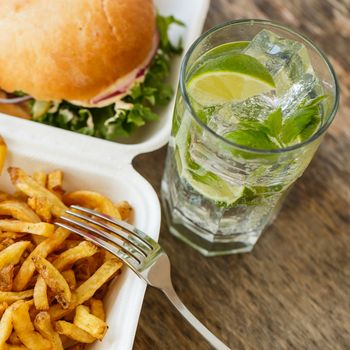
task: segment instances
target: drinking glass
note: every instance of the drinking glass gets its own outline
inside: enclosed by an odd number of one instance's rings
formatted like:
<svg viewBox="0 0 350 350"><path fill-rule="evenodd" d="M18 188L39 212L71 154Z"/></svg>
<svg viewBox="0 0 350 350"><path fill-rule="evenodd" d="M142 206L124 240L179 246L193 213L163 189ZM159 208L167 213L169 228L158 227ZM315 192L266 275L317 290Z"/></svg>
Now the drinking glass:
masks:
<svg viewBox="0 0 350 350"><path fill-rule="evenodd" d="M338 105L338 87L334 70L325 55L307 38L284 26L269 21L257 20L241 20L222 24L205 33L194 42L186 54L182 64L179 85L174 112L171 137L169 143L165 169L162 181L162 202L170 232L205 255L211 256L251 251L263 231L275 218L290 187L302 174L310 162L320 143L324 134L334 118ZM307 49L312 67L322 86L323 92L327 97L322 104L322 123L318 130L307 139L288 147L267 150L250 148L238 145L219 135L203 121L203 117L197 113L186 86L191 72L200 58L205 64L205 53L222 44L239 41L249 42L264 28L283 38L301 42Z"/></svg>

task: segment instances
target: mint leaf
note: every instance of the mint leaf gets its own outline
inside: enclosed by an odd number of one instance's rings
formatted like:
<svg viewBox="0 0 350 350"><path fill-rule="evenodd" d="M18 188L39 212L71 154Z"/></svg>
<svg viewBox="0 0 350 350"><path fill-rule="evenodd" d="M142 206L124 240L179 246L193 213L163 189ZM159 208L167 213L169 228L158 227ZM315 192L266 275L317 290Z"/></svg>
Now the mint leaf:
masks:
<svg viewBox="0 0 350 350"><path fill-rule="evenodd" d="M238 129L240 129L258 131L267 135L269 134L269 129L265 124L258 120L241 120L238 125Z"/></svg>
<svg viewBox="0 0 350 350"><path fill-rule="evenodd" d="M272 137L278 138L282 128L282 112L281 108L278 108L270 114L266 120L265 119L264 125L268 127L269 133Z"/></svg>
<svg viewBox="0 0 350 350"><path fill-rule="evenodd" d="M237 129L224 135L228 140L235 143L253 149L261 149L270 150L277 149L285 145L290 145L298 136L301 141L308 139L316 131L320 124L321 120L321 114L319 105L325 96L320 96L316 98L308 101L304 100L290 116L289 115L283 123L282 109L278 108L271 113L265 121L253 120L243 120L238 123ZM253 156L239 152L242 156L252 158ZM256 157L260 157L258 154Z"/></svg>
<svg viewBox="0 0 350 350"><path fill-rule="evenodd" d="M260 130L248 129L238 129L233 131L226 134L225 138L234 143L247 147L254 149L263 149L270 150L278 148L276 144L270 140L266 133Z"/></svg>
<svg viewBox="0 0 350 350"><path fill-rule="evenodd" d="M274 185L269 187L261 186L245 187L243 191L242 195L238 200L233 203L219 202L214 203L219 207L227 209L234 208L241 205L246 206L250 206L263 205L267 198L277 194L284 189L283 185Z"/></svg>
<svg viewBox="0 0 350 350"><path fill-rule="evenodd" d="M304 100L292 114L292 115L287 118L283 125L283 126L280 138L283 143L287 145L291 143L301 134L301 137L310 136L315 131L318 126L321 119L321 114L319 105L321 101L326 97L324 96L321 96L309 101Z"/></svg>
<svg viewBox="0 0 350 350"><path fill-rule="evenodd" d="M317 130L321 122L321 116L319 115L314 115L310 122L303 130L300 134L299 137L300 137L300 141L304 141L310 138Z"/></svg>

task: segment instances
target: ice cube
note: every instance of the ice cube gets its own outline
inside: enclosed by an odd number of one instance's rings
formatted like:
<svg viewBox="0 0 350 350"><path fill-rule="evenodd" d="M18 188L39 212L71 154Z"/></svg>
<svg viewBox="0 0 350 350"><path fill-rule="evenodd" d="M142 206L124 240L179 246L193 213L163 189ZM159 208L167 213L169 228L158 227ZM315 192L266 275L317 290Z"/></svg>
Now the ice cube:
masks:
<svg viewBox="0 0 350 350"><path fill-rule="evenodd" d="M315 90L320 90L320 85L318 79L315 74L306 48L302 43L293 40L282 38L275 34L267 30L261 30L252 40L245 50L245 53L254 57L267 67L273 78L276 85L276 93L280 100L280 105L284 115L288 115L304 98L312 98Z"/></svg>
<svg viewBox="0 0 350 350"><path fill-rule="evenodd" d="M236 129L238 123L243 120L257 120L264 121L272 111L277 108L276 98L273 91L265 94L257 95L236 103L232 102L219 106L212 110L208 117L208 127L218 134L222 136Z"/></svg>
<svg viewBox="0 0 350 350"><path fill-rule="evenodd" d="M211 112L208 116L208 127L212 130L219 135L223 135L232 130L236 128L236 126L239 121L236 117L232 112L232 103L227 103L220 106L217 106L214 110L213 108Z"/></svg>
<svg viewBox="0 0 350 350"><path fill-rule="evenodd" d="M271 112L277 107L276 102L275 90L262 94L251 97L241 102L232 104L231 109L231 113L239 120L253 120L264 121Z"/></svg>
<svg viewBox="0 0 350 350"><path fill-rule="evenodd" d="M306 47L299 42L288 39L282 38L275 34L267 30L263 30L254 37L245 50L245 53L255 58L265 65L273 77L277 86L278 94L282 93L290 87L294 83L302 79L305 74L309 74L314 75L313 69L310 62Z"/></svg>
<svg viewBox="0 0 350 350"><path fill-rule="evenodd" d="M317 96L322 95L322 89L316 77L310 74L306 74L303 78L297 82L293 83L289 89L280 97L279 101L279 105L282 109L283 115L288 117L298 106L304 99L308 99L308 100ZM318 91L318 93L315 92Z"/></svg>

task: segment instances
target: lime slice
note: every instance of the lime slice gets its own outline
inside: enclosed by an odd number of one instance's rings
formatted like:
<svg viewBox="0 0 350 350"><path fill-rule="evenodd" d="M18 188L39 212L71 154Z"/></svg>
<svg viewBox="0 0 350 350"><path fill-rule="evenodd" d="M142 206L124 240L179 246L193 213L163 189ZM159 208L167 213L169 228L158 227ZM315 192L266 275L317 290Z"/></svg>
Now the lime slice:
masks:
<svg viewBox="0 0 350 350"><path fill-rule="evenodd" d="M189 185L203 196L216 202L222 202L229 205L237 201L242 195L244 190L244 186L234 186L229 184L214 173L210 172L203 168L192 159L189 151L190 137L189 131L191 127L191 120L187 118L185 115L175 138L175 142L176 146L174 151L174 155L177 169L180 177L186 180Z"/></svg>
<svg viewBox="0 0 350 350"><path fill-rule="evenodd" d="M237 201L242 195L244 191L245 187L243 186L232 186L227 183L213 173L208 172L204 175L198 175L186 169L182 175L195 190L205 197L216 202L222 202L229 205Z"/></svg>
<svg viewBox="0 0 350 350"><path fill-rule="evenodd" d="M272 90L275 86L273 79L267 69L259 61L252 57L244 54L232 54L234 55L223 56L210 60L201 65L191 77L187 85L188 91L191 97L197 102L204 106L216 105L231 101L240 101L259 94Z"/></svg>
<svg viewBox="0 0 350 350"><path fill-rule="evenodd" d="M206 60L215 58L219 57L223 55L234 54L239 54L249 45L249 41L240 41L236 42L231 42L220 45L213 48L203 54L199 59L199 63L205 62Z"/></svg>

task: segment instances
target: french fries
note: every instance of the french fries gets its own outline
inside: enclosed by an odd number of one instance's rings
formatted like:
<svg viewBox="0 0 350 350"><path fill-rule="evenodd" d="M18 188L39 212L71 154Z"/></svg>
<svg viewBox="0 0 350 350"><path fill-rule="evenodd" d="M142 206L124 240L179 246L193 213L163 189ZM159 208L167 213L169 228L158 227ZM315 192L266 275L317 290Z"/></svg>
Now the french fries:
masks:
<svg viewBox="0 0 350 350"><path fill-rule="evenodd" d="M55 170L55 171L49 173L48 176L48 184L47 186L49 190L54 191L63 191L62 185L63 181L63 172L59 170Z"/></svg>
<svg viewBox="0 0 350 350"><path fill-rule="evenodd" d="M15 266L12 264L11 264L4 267L0 270L0 290L3 291L11 291L13 287L13 281L15 270Z"/></svg>
<svg viewBox="0 0 350 350"><path fill-rule="evenodd" d="M103 339L108 327L105 321L106 317L102 297L107 290L109 281L116 275L122 266L122 262L105 251L62 228L54 228L53 221L67 210L67 205L76 204L95 209L118 219L130 219L132 209L127 202L114 203L98 193L90 191L76 191L63 195L63 173L58 169L47 174L41 171L34 173L32 177L25 173L21 168L9 168L10 177L17 190L15 196L0 191L0 350L60 350L65 349L82 350L86 344Z"/></svg>
<svg viewBox="0 0 350 350"><path fill-rule="evenodd" d="M5 343L4 350L28 350L28 348L22 345L14 345L10 344L6 344Z"/></svg>
<svg viewBox="0 0 350 350"><path fill-rule="evenodd" d="M0 174L1 174L3 167L5 163L7 152L7 148L6 144L0 134Z"/></svg>
<svg viewBox="0 0 350 350"><path fill-rule="evenodd" d="M117 259L110 259L105 262L88 280L83 283L75 290L74 295L75 304L79 305L85 302L91 298L99 288L111 278L122 266L122 262Z"/></svg>
<svg viewBox="0 0 350 350"><path fill-rule="evenodd" d="M59 170L56 170L48 174L47 181L47 187L49 190L60 198L63 195L64 191L62 187L63 179L63 172Z"/></svg>
<svg viewBox="0 0 350 350"><path fill-rule="evenodd" d="M8 307L9 306L7 302L0 302L0 320L2 316Z"/></svg>
<svg viewBox="0 0 350 350"><path fill-rule="evenodd" d="M72 291L76 289L77 282L76 279L74 271L71 269L67 270L66 270L61 273L63 277L64 277L67 282L69 286L69 287Z"/></svg>
<svg viewBox="0 0 350 350"><path fill-rule="evenodd" d="M18 200L7 200L0 202L0 215L4 215L13 217L15 219L32 223L38 223L41 221L38 215L25 203Z"/></svg>
<svg viewBox="0 0 350 350"><path fill-rule="evenodd" d="M17 335L15 331L13 331L10 336L8 340L8 343L12 345L11 346L15 345L20 346L22 343L18 336Z"/></svg>
<svg viewBox="0 0 350 350"><path fill-rule="evenodd" d="M29 304L23 301L14 307L13 306L12 318L13 326L19 338L24 345L31 350L51 350L51 345L50 341L46 339L39 333L34 330L34 327L29 314Z"/></svg>
<svg viewBox="0 0 350 350"><path fill-rule="evenodd" d="M12 232L27 233L39 235L45 237L51 237L54 231L54 225L52 224L42 222L36 223L24 222L17 220L11 220L3 219L5 220L0 220L0 229L6 231Z"/></svg>
<svg viewBox="0 0 350 350"><path fill-rule="evenodd" d="M10 195L1 191L0 192L0 202L10 199L11 197Z"/></svg>
<svg viewBox="0 0 350 350"><path fill-rule="evenodd" d="M67 250L60 255L54 262L54 266L60 271L62 271L75 263L77 260L92 256L98 252L98 248L93 244L87 241L83 241L80 243L75 247Z"/></svg>
<svg viewBox="0 0 350 350"><path fill-rule="evenodd" d="M53 329L50 317L48 313L46 312L41 312L35 317L34 324L34 325L37 331L45 338L51 341L51 346L52 346L51 350L64 350L61 339L58 333Z"/></svg>
<svg viewBox="0 0 350 350"><path fill-rule="evenodd" d="M5 347L5 343L10 336L13 329L12 317L14 308L23 302L24 301L20 300L13 304L5 310L5 311L0 321L0 349L2 349Z"/></svg>
<svg viewBox="0 0 350 350"><path fill-rule="evenodd" d="M77 326L69 322L65 321L57 321L55 325L55 328L58 333L59 334L64 335L79 342L84 343L91 343L93 342L97 339Z"/></svg>
<svg viewBox="0 0 350 350"><path fill-rule="evenodd" d="M116 209L117 209L120 214L121 218L121 220L127 221L131 219L132 213L132 208L128 202L126 201L122 201L120 202L115 204Z"/></svg>
<svg viewBox="0 0 350 350"><path fill-rule="evenodd" d="M8 170L12 182L16 187L16 188L24 193L30 197L42 197L47 198L51 205L51 211L54 216L58 217L62 215L67 208L57 196L44 187L40 185L33 179L29 176L22 170L11 166Z"/></svg>
<svg viewBox="0 0 350 350"><path fill-rule="evenodd" d="M103 321L105 321L106 317L105 316L105 312L102 300L91 298L90 301L90 305L91 313Z"/></svg>
<svg viewBox="0 0 350 350"><path fill-rule="evenodd" d="M62 228L58 228L55 232L53 236L45 240L38 245L36 247L27 258L21 266L15 278L14 283L14 290L19 291L23 290L28 284L32 277L35 270L35 266L32 260L33 257L37 256L44 257L44 258L56 249L63 243L65 239L69 237L70 232Z"/></svg>
<svg viewBox="0 0 350 350"><path fill-rule="evenodd" d="M85 331L97 339L102 340L107 330L107 324L99 318L94 315L90 313L88 306L79 305L77 306L75 315L73 323L77 326Z"/></svg>
<svg viewBox="0 0 350 350"><path fill-rule="evenodd" d="M50 222L52 217L51 210L51 206L49 201L44 197L30 197L32 198L28 198L28 205L37 215L41 219L46 222Z"/></svg>
<svg viewBox="0 0 350 350"><path fill-rule="evenodd" d="M6 248L0 252L0 269L1 269L5 266L10 264L14 264L14 265L18 263L21 257L24 252L28 247L30 245L30 241L20 241L10 245Z"/></svg>
<svg viewBox="0 0 350 350"><path fill-rule="evenodd" d="M84 350L85 348L85 344L79 343L78 343L66 349L71 350Z"/></svg>
<svg viewBox="0 0 350 350"><path fill-rule="evenodd" d="M112 258L103 263L103 265L87 280L78 287L72 294L72 303L69 310L65 309L60 305L53 305L49 311L50 315L53 320L57 320L67 315L71 310L77 306L82 304L92 298L96 291L101 287L122 267L122 262L115 258Z"/></svg>
<svg viewBox="0 0 350 350"><path fill-rule="evenodd" d="M73 205L78 205L99 211L100 212L108 215L117 219L121 219L121 215L116 207L110 200L98 193L90 191L76 191L68 194L63 197L63 202L68 206Z"/></svg>
<svg viewBox="0 0 350 350"><path fill-rule="evenodd" d="M8 304L20 300L29 299L33 297L33 289L30 289L25 291L19 292L4 292L0 291L0 302L7 302Z"/></svg>
<svg viewBox="0 0 350 350"><path fill-rule="evenodd" d="M37 171L33 173L32 177L40 186L45 187L46 187L47 181L47 174L45 172L39 171Z"/></svg>
<svg viewBox="0 0 350 350"><path fill-rule="evenodd" d="M55 294L56 298L58 302L64 309L68 309L71 299L71 291L67 282L59 271L48 261L42 257L38 256L34 256L32 259L36 268L38 272L45 282L51 289Z"/></svg>
<svg viewBox="0 0 350 350"><path fill-rule="evenodd" d="M38 276L34 289L33 294L34 304L36 309L41 311L48 310L49 308L49 303L47 295L47 285L45 281L42 277L43 276Z"/></svg>

